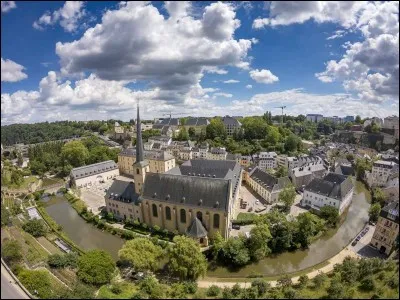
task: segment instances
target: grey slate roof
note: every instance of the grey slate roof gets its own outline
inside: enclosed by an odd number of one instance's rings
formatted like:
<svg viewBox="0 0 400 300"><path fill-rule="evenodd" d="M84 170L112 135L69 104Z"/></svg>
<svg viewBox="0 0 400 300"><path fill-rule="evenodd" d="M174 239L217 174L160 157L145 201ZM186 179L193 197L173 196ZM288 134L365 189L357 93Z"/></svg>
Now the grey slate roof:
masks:
<svg viewBox="0 0 400 300"><path fill-rule="evenodd" d="M83 178L97 174L99 174L113 170L118 169L118 165L112 160L102 162L98 163L80 167L72 169L70 175L75 179L79 179Z"/></svg>
<svg viewBox="0 0 400 300"><path fill-rule="evenodd" d="M144 198L151 199L168 203L184 204L188 205L219 209L227 211L230 197L230 181L222 179L176 175L166 173L162 174L156 173L147 173L142 196Z"/></svg>
<svg viewBox="0 0 400 300"><path fill-rule="evenodd" d="M228 171L230 170L234 172L233 176L234 175L240 172L240 165L234 161L222 160L198 160L194 159L185 162L181 165L174 168L166 172L170 174L181 175L185 175L201 177L205 174L204 177L217 178L232 179L228 176L233 175Z"/></svg>
<svg viewBox="0 0 400 300"><path fill-rule="evenodd" d="M148 140L152 139L150 140L164 142L168 142L171 138L167 136L153 136L148 138L150 139Z"/></svg>
<svg viewBox="0 0 400 300"><path fill-rule="evenodd" d="M106 194L106 197L110 199L127 203L131 203L136 201L140 195L135 193L135 186L133 182L124 181L116 179L113 182Z"/></svg>
<svg viewBox="0 0 400 300"><path fill-rule="evenodd" d="M159 142L153 144L152 149L160 150L159 149L161 148L161 143L157 143Z"/></svg>
<svg viewBox="0 0 400 300"><path fill-rule="evenodd" d="M227 153L226 161L227 160L234 160L236 161L237 159L241 159L241 154L239 154Z"/></svg>
<svg viewBox="0 0 400 300"><path fill-rule="evenodd" d="M354 171L353 167L350 165L345 164L341 164L337 166L335 170L335 173L344 175L348 176L353 175Z"/></svg>
<svg viewBox="0 0 400 300"><path fill-rule="evenodd" d="M353 184L350 177L335 173L328 173L323 179L315 178L305 187L305 190L313 192L322 195L340 200L353 188Z"/></svg>
<svg viewBox="0 0 400 300"><path fill-rule="evenodd" d="M255 168L251 170L249 174L252 179L262 184L267 190L272 191L278 190L284 188L284 185L285 186L290 183L290 181L288 177L277 178L266 172L262 170L258 167L255 167Z"/></svg>
<svg viewBox="0 0 400 300"><path fill-rule="evenodd" d="M160 123L157 124L168 125L172 126L172 125L176 126L180 125L179 119L175 118L167 118L163 119Z"/></svg>
<svg viewBox="0 0 400 300"><path fill-rule="evenodd" d="M207 118L190 118L186 120L185 126L205 126L211 123L209 121Z"/></svg>
<svg viewBox="0 0 400 300"><path fill-rule="evenodd" d="M226 152L226 150L222 148L212 147L210 151L212 154L225 154Z"/></svg>
<svg viewBox="0 0 400 300"><path fill-rule="evenodd" d="M200 220L196 217L197 218L194 218L192 222L188 228L186 232L187 235L196 238L201 238L207 236L208 232L207 231L204 227Z"/></svg>
<svg viewBox="0 0 400 300"><path fill-rule="evenodd" d="M399 202L397 201L396 201L389 203L389 204L382 208L380 215L381 217L393 220L394 221L397 223L399 223ZM393 218L388 218L388 216L389 214L393 216L395 217Z"/></svg>
<svg viewBox="0 0 400 300"><path fill-rule="evenodd" d="M241 124L238 120L234 118L229 116L226 116L222 118L222 120L225 126L226 125L232 125L241 126Z"/></svg>

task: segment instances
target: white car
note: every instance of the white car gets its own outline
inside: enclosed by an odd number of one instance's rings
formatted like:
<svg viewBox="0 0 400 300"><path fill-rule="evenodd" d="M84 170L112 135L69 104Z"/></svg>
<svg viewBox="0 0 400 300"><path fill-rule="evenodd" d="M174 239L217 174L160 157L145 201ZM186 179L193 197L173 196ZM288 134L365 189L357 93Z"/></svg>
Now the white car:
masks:
<svg viewBox="0 0 400 300"><path fill-rule="evenodd" d="M260 203L259 200L256 200L255 203L257 205Z"/></svg>

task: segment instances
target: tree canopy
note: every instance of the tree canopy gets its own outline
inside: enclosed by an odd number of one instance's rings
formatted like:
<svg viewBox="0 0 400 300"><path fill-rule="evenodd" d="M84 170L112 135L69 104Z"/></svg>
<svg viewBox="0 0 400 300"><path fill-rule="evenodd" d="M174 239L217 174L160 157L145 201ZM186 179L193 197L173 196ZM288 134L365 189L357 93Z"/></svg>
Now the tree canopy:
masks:
<svg viewBox="0 0 400 300"><path fill-rule="evenodd" d="M88 251L81 256L78 260L78 270L77 274L79 279L86 283L95 285L99 285L107 283L111 280L114 271L116 266L115 263L110 254L102 250L95 249Z"/></svg>
<svg viewBox="0 0 400 300"><path fill-rule="evenodd" d="M159 263L160 259L163 254L163 250L160 246L156 245L150 240L147 238L135 238L135 239L127 241L119 251L118 254L120 260L129 262L133 266L135 270L142 271L149 270L154 271L159 268Z"/></svg>

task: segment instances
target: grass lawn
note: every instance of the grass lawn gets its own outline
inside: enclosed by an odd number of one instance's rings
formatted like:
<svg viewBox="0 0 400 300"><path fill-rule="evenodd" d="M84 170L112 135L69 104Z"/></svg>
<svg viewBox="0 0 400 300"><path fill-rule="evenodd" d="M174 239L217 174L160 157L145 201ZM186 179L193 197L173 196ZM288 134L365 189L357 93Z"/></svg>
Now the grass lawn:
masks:
<svg viewBox="0 0 400 300"><path fill-rule="evenodd" d="M64 252L48 240L48 239L44 237L41 237L37 238L38 242L43 246L49 251L53 254L57 254L56 253L60 254L64 254Z"/></svg>
<svg viewBox="0 0 400 300"><path fill-rule="evenodd" d="M75 271L68 268L62 269L63 268L59 269L51 268L50 271L58 278L63 282L69 286L73 286L73 284L77 281L77 277Z"/></svg>
<svg viewBox="0 0 400 300"><path fill-rule="evenodd" d="M63 178L60 178L54 177L52 178L46 178L42 179L42 188L44 188L51 185L59 183L62 183L63 182Z"/></svg>
<svg viewBox="0 0 400 300"><path fill-rule="evenodd" d="M121 292L117 294L112 291L113 284L107 285L103 285L99 290L97 297L99 299L130 299L137 289L135 285L131 283L127 282L121 282L116 284L120 287Z"/></svg>
<svg viewBox="0 0 400 300"><path fill-rule="evenodd" d="M11 184L8 186L12 189L27 189L29 185L30 184L39 180L34 176L30 176L26 178L25 177L21 185L19 186L12 184Z"/></svg>
<svg viewBox="0 0 400 300"><path fill-rule="evenodd" d="M257 216L256 214L252 213L244 213L242 212L238 214L237 219L238 220L254 220Z"/></svg>

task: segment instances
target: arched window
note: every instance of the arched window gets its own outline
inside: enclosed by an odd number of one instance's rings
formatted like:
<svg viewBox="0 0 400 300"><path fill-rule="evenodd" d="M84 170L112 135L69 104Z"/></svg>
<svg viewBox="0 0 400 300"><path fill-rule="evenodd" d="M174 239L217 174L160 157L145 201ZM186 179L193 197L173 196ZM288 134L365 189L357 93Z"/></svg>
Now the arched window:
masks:
<svg viewBox="0 0 400 300"><path fill-rule="evenodd" d="M167 220L171 220L171 211L170 207L166 206L166 218Z"/></svg>
<svg viewBox="0 0 400 300"><path fill-rule="evenodd" d="M152 204L152 207L153 217L158 217L157 206L156 204Z"/></svg>
<svg viewBox="0 0 400 300"><path fill-rule="evenodd" d="M140 172L139 167L138 169L137 167L136 172L139 176Z"/></svg>
<svg viewBox="0 0 400 300"><path fill-rule="evenodd" d="M215 228L219 228L220 218L219 214L214 214L213 219L213 227Z"/></svg>
<svg viewBox="0 0 400 300"><path fill-rule="evenodd" d="M181 223L186 223L186 213L185 209L181 209L180 212L180 219Z"/></svg>
<svg viewBox="0 0 400 300"><path fill-rule="evenodd" d="M199 210L196 214L197 218L202 222L203 221L202 218L202 212L200 211Z"/></svg>

